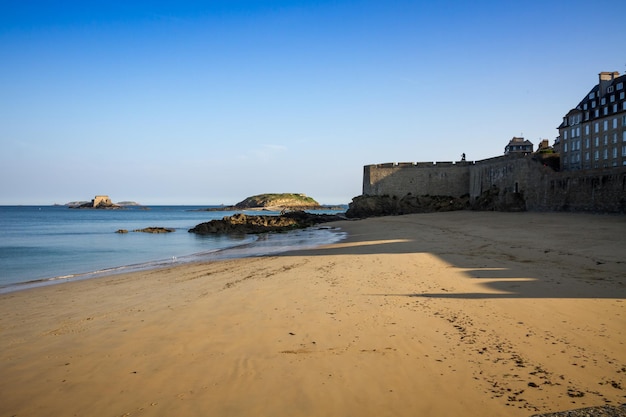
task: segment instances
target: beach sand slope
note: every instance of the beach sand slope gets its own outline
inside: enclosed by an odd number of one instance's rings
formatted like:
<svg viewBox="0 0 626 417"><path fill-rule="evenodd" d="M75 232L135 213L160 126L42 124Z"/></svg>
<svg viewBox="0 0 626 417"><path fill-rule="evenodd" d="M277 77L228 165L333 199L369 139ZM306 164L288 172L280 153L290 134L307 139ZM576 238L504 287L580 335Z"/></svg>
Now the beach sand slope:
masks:
<svg viewBox="0 0 626 417"><path fill-rule="evenodd" d="M75 282L0 295L0 416L82 415L99 416L410 416L422 415L523 416L601 405L618 405L626 401L626 217L578 214L453 212L399 216L332 223L349 233L348 240L319 248L270 256L189 265Z"/></svg>

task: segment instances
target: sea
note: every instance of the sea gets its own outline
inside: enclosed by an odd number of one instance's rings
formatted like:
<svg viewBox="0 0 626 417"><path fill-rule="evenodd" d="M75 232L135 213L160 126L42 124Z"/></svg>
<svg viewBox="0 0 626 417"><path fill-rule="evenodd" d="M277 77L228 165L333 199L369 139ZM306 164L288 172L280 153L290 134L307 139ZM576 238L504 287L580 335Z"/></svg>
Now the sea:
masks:
<svg viewBox="0 0 626 417"><path fill-rule="evenodd" d="M324 225L282 233L270 233L258 235L198 235L187 231L198 224L242 212L251 215L280 215L271 211L206 211L212 206L131 206L121 209L72 209L66 206L0 206L0 294L22 289L65 282L194 262L267 255L294 249L310 248L339 241L346 235L338 229ZM133 231L149 227L173 228L175 232L154 234ZM338 214L341 210L318 210L311 213ZM129 233L116 233L123 228Z"/></svg>

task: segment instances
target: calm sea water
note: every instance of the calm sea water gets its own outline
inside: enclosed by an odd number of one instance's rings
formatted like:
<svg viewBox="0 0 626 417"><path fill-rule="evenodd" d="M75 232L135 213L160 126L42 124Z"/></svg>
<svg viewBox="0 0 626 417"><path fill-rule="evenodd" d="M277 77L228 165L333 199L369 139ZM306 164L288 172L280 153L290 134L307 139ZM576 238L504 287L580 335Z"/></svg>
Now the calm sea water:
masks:
<svg viewBox="0 0 626 417"><path fill-rule="evenodd" d="M295 248L312 247L337 241L343 238L343 234L339 231L324 227L312 228L285 233L259 236L202 236L186 232L199 223L220 218L235 212L210 212L197 210L206 207L186 206L169 206L133 207L121 210L96 210L72 209L62 206L0 206L0 292L6 292L27 287L143 269L149 269L171 264L216 259L263 255ZM154 234L130 231L146 227L164 227L176 229L173 233ZM130 230L127 234L114 233L120 229ZM279 214L274 211L261 214Z"/></svg>

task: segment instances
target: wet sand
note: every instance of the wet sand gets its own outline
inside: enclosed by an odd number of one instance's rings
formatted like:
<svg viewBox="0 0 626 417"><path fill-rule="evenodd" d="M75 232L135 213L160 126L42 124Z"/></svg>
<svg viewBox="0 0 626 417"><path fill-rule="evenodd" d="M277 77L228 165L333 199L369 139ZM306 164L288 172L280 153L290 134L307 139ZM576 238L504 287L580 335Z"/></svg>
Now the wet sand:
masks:
<svg viewBox="0 0 626 417"><path fill-rule="evenodd" d="M592 406L626 404L626 216L575 214L454 212L389 217L334 223L350 234L348 240L316 249L290 252L279 255L195 264L62 284L0 295L0 416L80 415L101 416L409 416L422 415L523 416Z"/></svg>

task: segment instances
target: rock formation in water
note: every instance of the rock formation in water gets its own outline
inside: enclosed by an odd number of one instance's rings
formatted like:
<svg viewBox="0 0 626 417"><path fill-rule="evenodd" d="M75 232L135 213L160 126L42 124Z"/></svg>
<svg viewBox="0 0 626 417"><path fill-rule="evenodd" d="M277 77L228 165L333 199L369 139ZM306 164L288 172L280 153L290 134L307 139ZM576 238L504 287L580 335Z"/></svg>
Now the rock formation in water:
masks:
<svg viewBox="0 0 626 417"><path fill-rule="evenodd" d="M189 230L190 233L203 234L253 234L269 232L279 232L309 227L317 224L339 220L345 220L344 216L338 215L316 214L307 213L303 211L295 211L282 214L280 216L236 214L232 216L226 216L220 220L212 220L208 222L202 223Z"/></svg>

